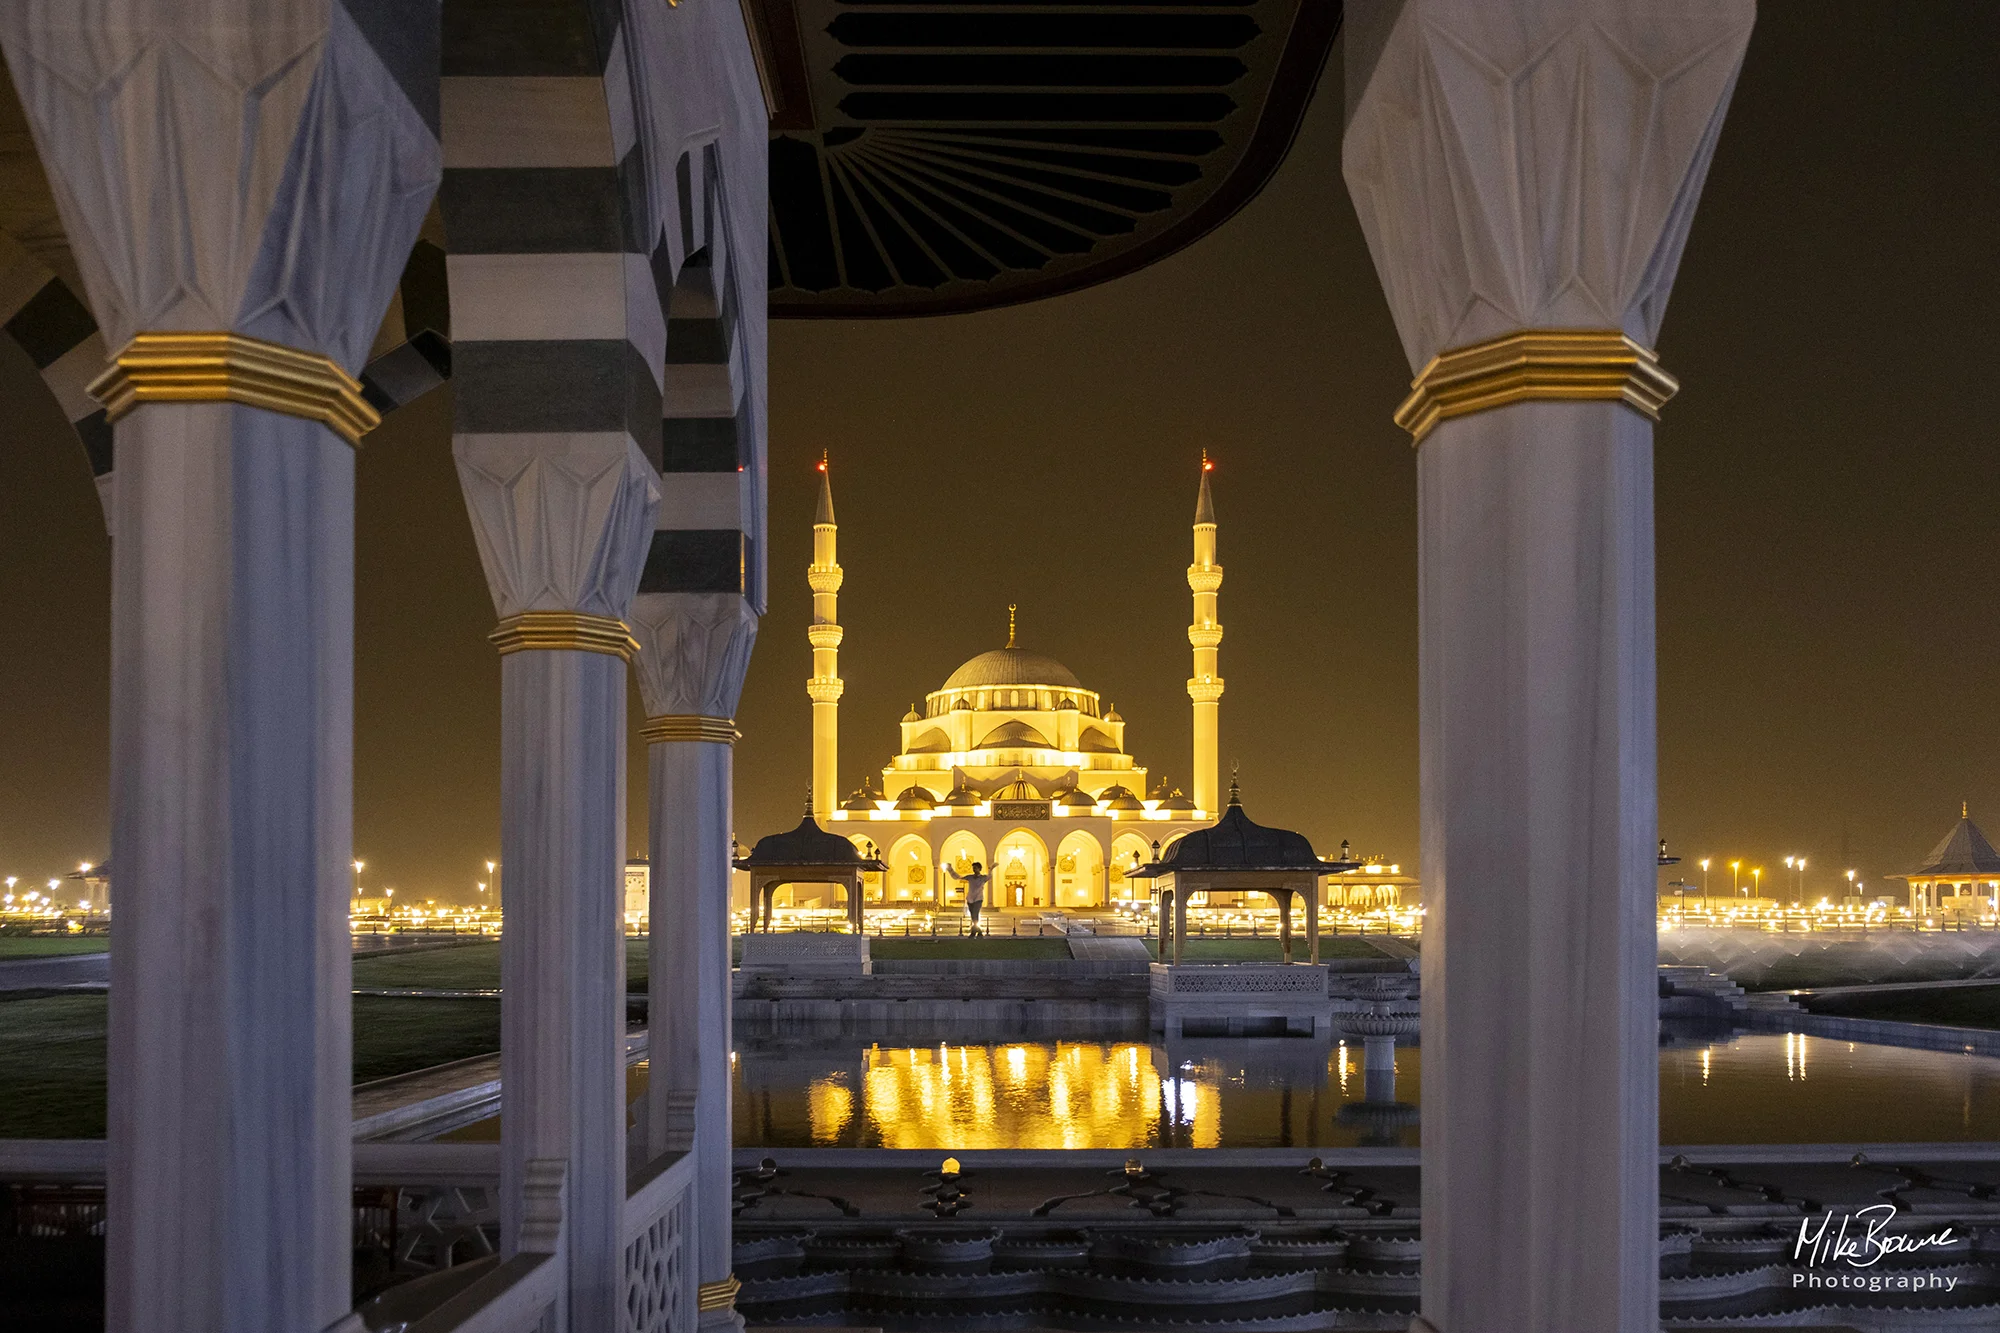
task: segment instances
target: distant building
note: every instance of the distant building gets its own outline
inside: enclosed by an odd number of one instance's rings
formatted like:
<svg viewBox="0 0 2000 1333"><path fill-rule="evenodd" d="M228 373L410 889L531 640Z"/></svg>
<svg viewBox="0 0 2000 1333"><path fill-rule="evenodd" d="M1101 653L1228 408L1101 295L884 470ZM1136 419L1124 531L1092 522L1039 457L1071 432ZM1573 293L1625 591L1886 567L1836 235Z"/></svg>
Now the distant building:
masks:
<svg viewBox="0 0 2000 1333"><path fill-rule="evenodd" d="M85 863L65 878L80 885L74 896L77 906L94 915L108 914L110 910L110 867L108 863L93 864Z"/></svg>
<svg viewBox="0 0 2000 1333"><path fill-rule="evenodd" d="M650 868L648 861L642 858L634 858L626 863L624 871L624 920L628 926L645 927L649 921Z"/></svg>
<svg viewBox="0 0 2000 1333"><path fill-rule="evenodd" d="M1911 911L1921 914L1976 912L1987 913L2000 909L2000 854L1969 817L1969 806L1962 805L1961 818L1951 832L1932 850L1919 868L1903 875L1890 876L1908 881Z"/></svg>

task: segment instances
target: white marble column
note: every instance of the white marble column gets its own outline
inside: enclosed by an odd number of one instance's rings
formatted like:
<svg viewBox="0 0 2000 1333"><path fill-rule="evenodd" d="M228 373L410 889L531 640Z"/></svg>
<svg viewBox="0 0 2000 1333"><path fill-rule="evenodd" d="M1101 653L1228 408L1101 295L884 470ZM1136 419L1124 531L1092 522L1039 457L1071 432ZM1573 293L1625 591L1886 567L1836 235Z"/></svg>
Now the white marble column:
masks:
<svg viewBox="0 0 2000 1333"><path fill-rule="evenodd" d="M641 730L649 745L650 833L649 1047L652 1072L644 1115L651 1151L692 1151L697 1159L694 1210L703 1328L742 1327L732 1299L732 1134L730 878L733 841L733 718L756 634L757 618L745 597L732 593L643 593L636 599L631 619L640 642L639 679L649 718Z"/></svg>
<svg viewBox="0 0 2000 1333"><path fill-rule="evenodd" d="M377 51L435 43L437 12L416 7L364 26L324 0L218 0L192 9L163 0L19 0L0 8L0 37L107 347L128 350L136 335L199 332L212 360L199 403L148 400L159 378L138 367L106 386L122 480L113 491L111 848L120 885L110 1001L106 1312L112 1333L294 1333L325 1328L351 1308L349 859L351 855L353 443L321 420L245 405L244 351L267 358L294 401L345 402L348 437L367 424L352 385L438 180L435 73Z"/></svg>
<svg viewBox="0 0 2000 1333"><path fill-rule="evenodd" d="M1651 414L1673 385L1648 359L1754 17L1751 0L1359 1L1349 7L1345 174L1413 371L1427 387L1399 417L1418 431L1424 945L1423 1318L1440 1333L1658 1329L1655 855L1656 801ZM1494 363L1432 358L1530 330L1597 331L1501 345Z"/></svg>
<svg viewBox="0 0 2000 1333"><path fill-rule="evenodd" d="M454 446L463 491L501 624L494 637L502 653L502 862L506 879L503 935L501 1201L503 1254L522 1246L524 1186L537 1159L568 1162L563 1229L569 1278L559 1329L597 1330L622 1326L624 1289L622 1218L626 1194L622 870L624 861L627 632L621 620L636 587L659 498L657 476L628 434L548 436L460 434Z"/></svg>

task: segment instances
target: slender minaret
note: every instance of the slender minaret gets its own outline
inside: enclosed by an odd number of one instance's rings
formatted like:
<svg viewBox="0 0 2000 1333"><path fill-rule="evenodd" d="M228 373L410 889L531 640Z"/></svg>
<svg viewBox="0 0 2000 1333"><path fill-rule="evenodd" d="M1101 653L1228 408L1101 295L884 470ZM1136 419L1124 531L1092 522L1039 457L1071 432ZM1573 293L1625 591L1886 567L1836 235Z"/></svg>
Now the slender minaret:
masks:
<svg viewBox="0 0 2000 1333"><path fill-rule="evenodd" d="M1217 531L1208 476L1213 467L1204 449L1197 506L1193 529L1193 562L1187 570L1187 582L1193 594L1194 619L1187 632L1193 651L1193 677L1186 683L1193 707L1193 801L1210 817L1220 814L1219 781L1219 701L1224 691L1224 680L1216 674L1219 645L1224 631L1217 619L1217 595L1223 579L1223 567L1216 561Z"/></svg>
<svg viewBox="0 0 2000 1333"><path fill-rule="evenodd" d="M813 593L813 620L807 635L813 651L813 674L806 684L813 706L813 752L811 813L823 820L837 803L838 702L844 687L838 675L838 648L844 632L837 622L837 594L844 576L836 558L836 525L826 456L819 466L821 482L814 527L814 553L807 580Z"/></svg>

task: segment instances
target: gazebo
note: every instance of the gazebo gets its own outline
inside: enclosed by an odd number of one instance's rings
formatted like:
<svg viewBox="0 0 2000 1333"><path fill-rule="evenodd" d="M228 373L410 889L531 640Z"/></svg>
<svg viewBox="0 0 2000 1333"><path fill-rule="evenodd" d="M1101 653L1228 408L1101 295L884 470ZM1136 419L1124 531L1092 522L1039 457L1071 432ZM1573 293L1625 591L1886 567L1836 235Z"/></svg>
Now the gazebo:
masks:
<svg viewBox="0 0 2000 1333"><path fill-rule="evenodd" d="M863 874L887 869L880 859L864 858L849 840L821 829L809 809L795 829L761 838L747 856L733 860L734 867L750 872L751 931L756 930L760 907L765 931L770 931L773 892L781 885L793 883L832 883L845 887L849 925L855 936L863 933Z"/></svg>
<svg viewBox="0 0 2000 1333"><path fill-rule="evenodd" d="M1161 962L1183 962L1188 895L1200 891L1247 891L1269 893L1279 909L1282 962L1293 962L1291 907L1294 894L1305 896L1309 963L1318 963L1318 878L1357 869L1358 862L1321 860L1302 833L1265 827L1250 820L1242 809L1238 782L1232 777L1227 808L1215 825L1186 834L1171 847L1165 857L1126 872L1128 878L1157 881Z"/></svg>
<svg viewBox="0 0 2000 1333"><path fill-rule="evenodd" d="M1969 805L1962 804L1960 821L1928 855L1918 869L1896 877L1908 881L1911 911L1921 913L1942 911L1948 899L1983 898L1988 907L2000 911L2000 854L1969 816Z"/></svg>

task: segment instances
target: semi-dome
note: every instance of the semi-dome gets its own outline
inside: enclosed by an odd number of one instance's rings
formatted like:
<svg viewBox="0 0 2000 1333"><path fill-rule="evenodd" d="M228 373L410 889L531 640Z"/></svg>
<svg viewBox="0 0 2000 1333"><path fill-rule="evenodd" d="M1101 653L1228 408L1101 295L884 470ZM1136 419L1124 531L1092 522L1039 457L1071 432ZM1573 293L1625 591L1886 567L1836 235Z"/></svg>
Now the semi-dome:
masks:
<svg viewBox="0 0 2000 1333"><path fill-rule="evenodd" d="M989 688L999 686L1045 686L1081 689L1081 682L1068 668L1051 657L1019 648L1007 647L984 652L967 661L954 671L943 685L942 690Z"/></svg>

